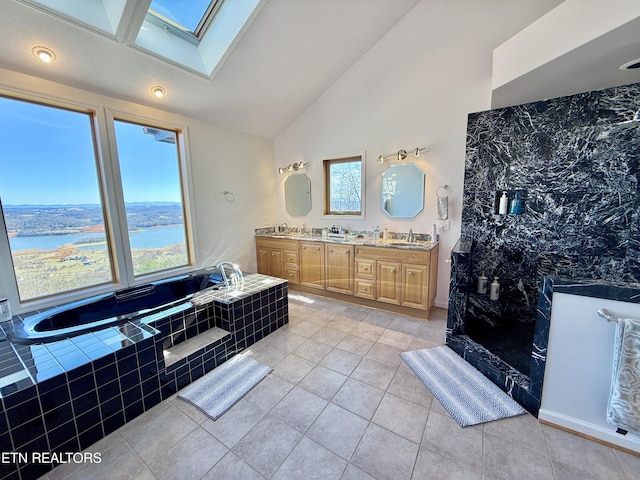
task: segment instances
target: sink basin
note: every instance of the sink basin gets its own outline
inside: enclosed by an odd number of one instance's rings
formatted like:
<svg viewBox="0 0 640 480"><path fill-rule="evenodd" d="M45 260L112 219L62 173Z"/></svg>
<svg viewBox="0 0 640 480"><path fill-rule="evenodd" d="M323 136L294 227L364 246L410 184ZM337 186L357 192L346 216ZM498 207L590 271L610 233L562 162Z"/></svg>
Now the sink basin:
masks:
<svg viewBox="0 0 640 480"><path fill-rule="evenodd" d="M418 242L397 241L396 241L394 241L390 242L391 245L402 246L420 246L422 245Z"/></svg>

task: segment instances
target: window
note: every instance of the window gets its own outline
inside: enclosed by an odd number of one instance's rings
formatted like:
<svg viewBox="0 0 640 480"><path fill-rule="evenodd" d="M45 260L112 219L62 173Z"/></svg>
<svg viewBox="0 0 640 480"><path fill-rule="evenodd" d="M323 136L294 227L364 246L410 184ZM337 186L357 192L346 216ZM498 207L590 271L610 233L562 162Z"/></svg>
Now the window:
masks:
<svg viewBox="0 0 640 480"><path fill-rule="evenodd" d="M140 275L188 265L189 261L188 257L184 217L182 184L180 173L180 161L178 144L179 132L167 130L116 120L114 123L129 239L134 275Z"/></svg>
<svg viewBox="0 0 640 480"><path fill-rule="evenodd" d="M183 178L182 131L117 119L113 121L115 138L98 138L98 133L111 130L102 124L109 115L98 115L93 111L49 105L0 95L0 144L4 147L0 159L0 204L7 237L1 244L8 245L8 250L1 250L0 264L13 266L19 301L47 305L59 300L60 295L76 297L86 296L85 291L106 291L123 286L132 286L143 274L152 279L167 275L167 270L181 270L194 264L190 248L187 215L185 208ZM101 152L117 152L117 156L101 158ZM110 146L98 150L98 144ZM124 210L124 219L117 215Z"/></svg>
<svg viewBox="0 0 640 480"><path fill-rule="evenodd" d="M0 141L3 151L0 161L0 196L18 290L22 301L111 282L114 277L106 234L106 226L100 187L92 113L52 107L0 96Z"/></svg>
<svg viewBox="0 0 640 480"><path fill-rule="evenodd" d="M356 216L363 217L364 171L363 155L327 159L323 160L325 192L324 216Z"/></svg>
<svg viewBox="0 0 640 480"><path fill-rule="evenodd" d="M177 30L193 37L196 41L202 37L207 27L211 22L223 0L177 0L152 0L148 13L148 18L152 21L156 21L161 22L161 26L171 30L175 35Z"/></svg>

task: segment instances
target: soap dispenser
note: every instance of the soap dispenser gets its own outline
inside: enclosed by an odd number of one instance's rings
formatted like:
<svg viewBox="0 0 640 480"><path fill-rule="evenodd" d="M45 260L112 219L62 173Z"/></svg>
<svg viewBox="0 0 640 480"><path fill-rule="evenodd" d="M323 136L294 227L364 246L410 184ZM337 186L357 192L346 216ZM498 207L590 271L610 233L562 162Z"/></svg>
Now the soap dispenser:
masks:
<svg viewBox="0 0 640 480"><path fill-rule="evenodd" d="M508 212L508 202L509 204L507 193L506 191L503 191L502 196L500 197L498 214L502 215L506 215Z"/></svg>
<svg viewBox="0 0 640 480"><path fill-rule="evenodd" d="M490 286L490 299L493 300L498 300L499 297L500 285L498 281L498 277L496 276Z"/></svg>
<svg viewBox="0 0 640 480"><path fill-rule="evenodd" d="M485 274L483 270L482 272L478 279L477 286L477 293L480 294L486 294L487 292L488 279Z"/></svg>

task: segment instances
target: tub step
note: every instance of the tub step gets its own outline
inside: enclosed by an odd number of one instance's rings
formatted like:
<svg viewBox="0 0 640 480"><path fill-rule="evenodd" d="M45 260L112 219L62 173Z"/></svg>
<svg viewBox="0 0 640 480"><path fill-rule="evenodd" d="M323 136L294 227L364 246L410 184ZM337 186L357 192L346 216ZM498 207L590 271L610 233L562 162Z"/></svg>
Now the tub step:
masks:
<svg viewBox="0 0 640 480"><path fill-rule="evenodd" d="M200 350L226 337L230 336L229 332L218 327L214 327L196 336L182 342L175 346L169 348L163 351L164 354L165 366L167 368L179 361Z"/></svg>

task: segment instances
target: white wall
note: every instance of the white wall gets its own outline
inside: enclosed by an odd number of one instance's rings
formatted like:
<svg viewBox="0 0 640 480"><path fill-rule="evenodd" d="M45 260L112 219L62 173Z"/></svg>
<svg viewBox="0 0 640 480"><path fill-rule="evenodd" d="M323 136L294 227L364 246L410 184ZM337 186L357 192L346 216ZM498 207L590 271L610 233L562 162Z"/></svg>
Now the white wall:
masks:
<svg viewBox="0 0 640 480"><path fill-rule="evenodd" d="M35 94L54 99L104 107L116 111L186 128L187 133L191 186L190 195L195 226L196 261L198 267L210 266L221 260L237 261L243 270L256 271L254 235L254 228L262 223L265 217L274 216L275 208L273 185L273 142L269 140L237 132L152 108L100 95L7 70L0 69L0 89ZM10 298L12 310L17 313L17 300L11 266L2 264L0 270L0 297L6 296ZM7 258L7 243L0 241L0 259ZM224 190L232 192L235 199L232 203L226 201L222 194Z"/></svg>
<svg viewBox="0 0 640 480"><path fill-rule="evenodd" d="M410 226L417 233L429 233L437 218L436 205L436 189L443 184L450 185L449 210L451 226L448 232L439 231L441 241L436 305L447 307L449 275L449 265L444 263L459 236L464 167L467 114L490 108L492 49L510 36L501 37L491 29L490 20L478 2L436 2L422 1L274 141L275 168L302 160L311 163L306 171L312 182L312 211L305 217L289 217L284 208L284 174L276 179L278 217L270 220L297 226L304 222L306 227L332 225L336 220L322 220L323 175L321 162L323 155L362 150L367 150L366 183L366 220L348 222L349 227L359 230L369 229L373 226L387 224L391 231L407 232ZM430 149L417 163L426 172L425 209L414 219L389 219L380 208L381 174L388 164L377 164L378 155L424 146ZM451 10L460 18L460 23L444 25L438 24L439 10Z"/></svg>
<svg viewBox="0 0 640 480"><path fill-rule="evenodd" d="M640 304L560 293L553 293L552 310L541 406L538 419L632 450L640 454L640 435L631 433L624 436L616 433L616 427L609 425L606 418L608 401L611 387L614 356L615 322L609 323L597 314L599 309L608 309L615 318L640 318Z"/></svg>

